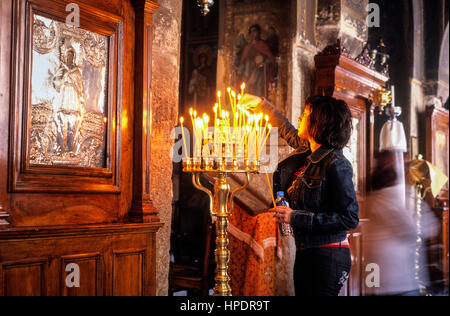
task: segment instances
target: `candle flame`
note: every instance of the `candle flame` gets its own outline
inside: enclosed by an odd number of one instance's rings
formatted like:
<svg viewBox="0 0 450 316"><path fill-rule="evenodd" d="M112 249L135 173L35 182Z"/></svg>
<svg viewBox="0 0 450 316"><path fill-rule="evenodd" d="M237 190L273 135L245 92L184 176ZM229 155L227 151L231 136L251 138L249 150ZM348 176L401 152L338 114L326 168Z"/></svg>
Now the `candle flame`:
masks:
<svg viewBox="0 0 450 316"><path fill-rule="evenodd" d="M246 84L242 82L241 91L237 92L231 87L227 87L230 105L231 110L221 104L222 91L217 91L217 95L218 99L212 108L214 115L211 121L207 113L203 113L197 112L194 108L190 108L189 111L192 123L195 141L194 156L195 161L203 163L204 158L223 159L230 157L236 163L240 158L249 162L258 161L261 150L268 139L272 126L269 122L269 116L261 112L255 114L243 101ZM211 144L211 150L206 150L201 147L205 144L205 140ZM212 121L214 128L213 134L209 132L209 125ZM180 116L179 121L183 129L184 117ZM229 145L233 140L233 146Z"/></svg>
<svg viewBox="0 0 450 316"><path fill-rule="evenodd" d="M197 118L197 127L200 129L204 129L204 123L202 119L201 118Z"/></svg>

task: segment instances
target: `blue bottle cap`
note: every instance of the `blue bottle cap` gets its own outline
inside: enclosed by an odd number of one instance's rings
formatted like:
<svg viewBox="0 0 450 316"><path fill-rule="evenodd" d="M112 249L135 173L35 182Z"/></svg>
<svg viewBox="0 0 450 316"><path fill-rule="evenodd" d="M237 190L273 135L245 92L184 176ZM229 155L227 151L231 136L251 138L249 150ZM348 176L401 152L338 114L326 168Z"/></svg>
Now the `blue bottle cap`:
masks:
<svg viewBox="0 0 450 316"><path fill-rule="evenodd" d="M278 191L277 193L277 197L284 197L284 192L282 191Z"/></svg>

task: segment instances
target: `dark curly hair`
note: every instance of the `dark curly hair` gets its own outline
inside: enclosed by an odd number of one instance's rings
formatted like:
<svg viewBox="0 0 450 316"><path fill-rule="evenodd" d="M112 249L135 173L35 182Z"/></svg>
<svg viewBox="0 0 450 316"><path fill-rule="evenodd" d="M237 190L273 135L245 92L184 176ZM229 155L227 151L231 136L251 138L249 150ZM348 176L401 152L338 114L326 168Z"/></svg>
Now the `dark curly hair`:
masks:
<svg viewBox="0 0 450 316"><path fill-rule="evenodd" d="M327 96L315 96L307 99L306 104L309 108L311 113L309 115L307 124L309 133L316 143L329 148L340 149L344 148L347 144L351 136L353 127L352 120L352 114L346 102Z"/></svg>

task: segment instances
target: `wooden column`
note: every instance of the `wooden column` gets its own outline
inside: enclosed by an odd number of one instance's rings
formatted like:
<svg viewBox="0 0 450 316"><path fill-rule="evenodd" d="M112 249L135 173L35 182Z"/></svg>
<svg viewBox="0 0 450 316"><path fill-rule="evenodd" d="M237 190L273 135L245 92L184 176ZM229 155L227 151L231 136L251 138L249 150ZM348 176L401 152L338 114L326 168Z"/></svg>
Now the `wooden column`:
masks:
<svg viewBox="0 0 450 316"><path fill-rule="evenodd" d="M147 222L158 221L158 210L154 207L150 198L150 164L152 117L152 94L151 87L152 65L152 19L153 13L159 6L157 1L149 0L132 0L135 12L135 61L134 128L134 150L133 191L133 197L132 206L130 212L130 221L137 222Z"/></svg>

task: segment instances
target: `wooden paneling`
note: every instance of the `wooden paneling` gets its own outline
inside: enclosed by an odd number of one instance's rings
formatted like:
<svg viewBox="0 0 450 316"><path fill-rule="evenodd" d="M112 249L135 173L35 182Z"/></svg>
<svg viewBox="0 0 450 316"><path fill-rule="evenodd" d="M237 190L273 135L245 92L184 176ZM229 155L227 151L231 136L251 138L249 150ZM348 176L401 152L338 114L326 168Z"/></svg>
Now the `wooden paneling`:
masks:
<svg viewBox="0 0 450 316"><path fill-rule="evenodd" d="M96 296L110 295L123 296L156 295L155 267L155 240L154 236L161 225L153 224L127 224L50 228L20 229L10 229L6 231L0 231L0 283L1 295ZM68 264L75 264L79 266L80 287L68 287L65 280L73 270L65 271Z"/></svg>
<svg viewBox="0 0 450 316"><path fill-rule="evenodd" d="M93 254L86 254L63 256L61 259L61 296L99 296L103 295L103 256L99 253L95 253ZM73 287L69 288L65 282L72 270L67 271L66 268L71 264L75 264L79 267L80 283L80 287Z"/></svg>
<svg viewBox="0 0 450 316"><path fill-rule="evenodd" d="M151 128L148 123L151 111L151 29L153 13L158 7L156 0L0 0L0 71L2 75L0 82L0 141L0 295L50 295L60 296L129 295L155 295L156 279L155 232L163 225L159 222L158 211L149 200L149 176ZM107 109L103 118L106 126L105 168L93 168L31 164L27 141L30 137L30 108L33 37L33 12L64 24L69 13L65 7L71 3L79 5L80 28L107 37L108 46L107 85L106 93ZM80 287L66 287L66 278L71 273L65 270L69 264L76 264L80 273ZM130 217L137 224L129 224Z"/></svg>
<svg viewBox="0 0 450 316"><path fill-rule="evenodd" d="M145 275L144 277L145 250L139 250L130 252L124 251L114 252L113 267L113 295L118 296L142 296L145 282L144 281Z"/></svg>
<svg viewBox="0 0 450 316"><path fill-rule="evenodd" d="M47 281L48 261L44 259L32 260L12 262L0 263L2 267L1 271L2 273L2 282L1 286L2 290L2 295L9 296L45 296L47 293Z"/></svg>

